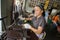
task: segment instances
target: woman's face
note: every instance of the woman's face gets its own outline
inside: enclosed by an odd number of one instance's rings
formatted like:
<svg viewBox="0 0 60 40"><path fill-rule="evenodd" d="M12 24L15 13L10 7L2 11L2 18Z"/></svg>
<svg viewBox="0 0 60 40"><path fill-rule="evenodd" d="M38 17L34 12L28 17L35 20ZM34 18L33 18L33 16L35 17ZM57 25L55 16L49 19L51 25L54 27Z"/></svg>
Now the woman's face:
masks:
<svg viewBox="0 0 60 40"><path fill-rule="evenodd" d="M34 9L35 13L34 11L34 16L37 16L42 15L43 11L37 6L35 6Z"/></svg>

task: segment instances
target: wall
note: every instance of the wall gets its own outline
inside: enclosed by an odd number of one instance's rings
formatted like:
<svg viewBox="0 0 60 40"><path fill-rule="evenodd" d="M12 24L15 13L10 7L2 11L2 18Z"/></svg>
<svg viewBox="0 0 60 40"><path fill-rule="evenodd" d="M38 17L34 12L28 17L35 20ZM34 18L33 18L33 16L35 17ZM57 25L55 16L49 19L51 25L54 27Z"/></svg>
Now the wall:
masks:
<svg viewBox="0 0 60 40"><path fill-rule="evenodd" d="M10 21L11 10L12 0L1 0L1 14L2 12L1 16L3 16L1 17L8 16L5 20L6 28L9 24L10 26L11 19ZM2 22L3 28L4 30L4 26Z"/></svg>

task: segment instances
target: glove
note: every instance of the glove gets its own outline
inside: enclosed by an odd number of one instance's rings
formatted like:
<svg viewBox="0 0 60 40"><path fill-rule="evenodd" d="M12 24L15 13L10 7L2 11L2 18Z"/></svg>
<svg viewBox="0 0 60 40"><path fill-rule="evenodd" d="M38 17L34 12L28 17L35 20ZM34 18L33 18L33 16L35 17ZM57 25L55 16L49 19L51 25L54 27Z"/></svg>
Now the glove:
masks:
<svg viewBox="0 0 60 40"><path fill-rule="evenodd" d="M25 27L23 28L29 29L32 27L27 23L23 25Z"/></svg>
<svg viewBox="0 0 60 40"><path fill-rule="evenodd" d="M21 16L17 17L21 20L25 20L26 19Z"/></svg>

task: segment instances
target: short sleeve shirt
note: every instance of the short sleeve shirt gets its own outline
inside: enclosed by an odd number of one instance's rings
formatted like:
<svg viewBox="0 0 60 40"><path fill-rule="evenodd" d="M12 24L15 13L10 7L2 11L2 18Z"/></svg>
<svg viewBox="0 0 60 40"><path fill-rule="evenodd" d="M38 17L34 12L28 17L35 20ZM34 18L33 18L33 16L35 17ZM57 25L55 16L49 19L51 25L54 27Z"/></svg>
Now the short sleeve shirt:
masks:
<svg viewBox="0 0 60 40"><path fill-rule="evenodd" d="M33 24L33 27L37 29L39 27L37 26L44 27L45 25L45 20L43 16L39 17L38 19L35 17L34 16L32 20Z"/></svg>

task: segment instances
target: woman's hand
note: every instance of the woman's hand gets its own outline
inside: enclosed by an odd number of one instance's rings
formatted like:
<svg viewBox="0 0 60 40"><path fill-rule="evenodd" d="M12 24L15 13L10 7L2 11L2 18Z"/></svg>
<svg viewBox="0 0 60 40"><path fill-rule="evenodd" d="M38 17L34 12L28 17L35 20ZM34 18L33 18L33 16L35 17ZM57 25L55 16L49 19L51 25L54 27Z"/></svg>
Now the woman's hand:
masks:
<svg viewBox="0 0 60 40"><path fill-rule="evenodd" d="M25 29L31 29L31 25L27 23L23 25Z"/></svg>

